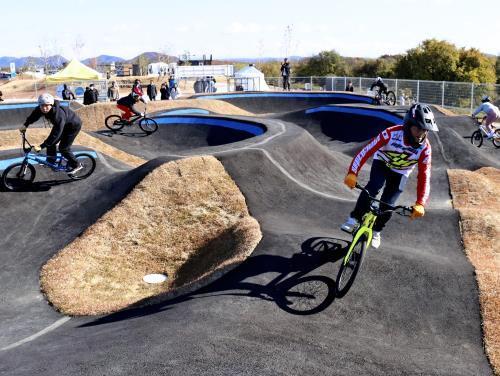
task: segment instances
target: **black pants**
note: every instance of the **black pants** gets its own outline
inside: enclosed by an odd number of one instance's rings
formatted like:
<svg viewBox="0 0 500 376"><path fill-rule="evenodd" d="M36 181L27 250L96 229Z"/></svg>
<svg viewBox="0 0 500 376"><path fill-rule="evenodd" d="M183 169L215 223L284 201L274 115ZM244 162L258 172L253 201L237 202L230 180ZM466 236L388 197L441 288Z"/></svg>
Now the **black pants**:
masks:
<svg viewBox="0 0 500 376"><path fill-rule="evenodd" d="M369 181L365 188L369 192L371 196L376 197L384 185L385 183L385 187L380 200L394 206L398 198L403 191L407 181L407 177L394 171L387 167L385 163L379 160L373 160ZM357 201L355 208L351 213L351 217L361 221L362 217L370 208L370 201L368 195L364 192L362 192ZM373 230L380 232L392 216L392 213L387 213L377 217L374 225ZM388 206L381 204L379 209L383 210Z"/></svg>
<svg viewBox="0 0 500 376"><path fill-rule="evenodd" d="M65 127L62 133L59 143L59 151L63 157L67 159L69 167L74 168L78 166L78 162L74 155L71 151L71 147L76 137L81 129L81 124L80 126L70 128L69 127ZM58 144L54 144L47 147L47 160L55 160L57 154L57 150L56 145Z"/></svg>
<svg viewBox="0 0 500 376"><path fill-rule="evenodd" d="M283 80L283 90L287 90L290 91L290 76L288 75L284 76L282 76Z"/></svg>

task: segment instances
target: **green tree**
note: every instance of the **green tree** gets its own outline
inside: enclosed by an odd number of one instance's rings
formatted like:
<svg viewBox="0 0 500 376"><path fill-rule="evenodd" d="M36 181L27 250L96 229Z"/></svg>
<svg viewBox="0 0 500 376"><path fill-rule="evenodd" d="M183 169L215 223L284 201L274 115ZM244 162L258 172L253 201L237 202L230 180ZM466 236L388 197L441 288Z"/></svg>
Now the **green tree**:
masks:
<svg viewBox="0 0 500 376"><path fill-rule="evenodd" d="M496 69L496 77L497 79L496 81L499 85L500 83L500 56L497 56L496 61L495 67Z"/></svg>
<svg viewBox="0 0 500 376"><path fill-rule="evenodd" d="M341 75L345 75L347 72L347 66L343 58L334 50L323 51L300 64L295 68L295 76L314 76Z"/></svg>
<svg viewBox="0 0 500 376"><path fill-rule="evenodd" d="M266 77L279 77L281 74L280 70L281 64L281 62L277 61L269 61L267 62L261 63L256 65L257 69L259 69L265 76Z"/></svg>
<svg viewBox="0 0 500 376"><path fill-rule="evenodd" d="M442 80L451 81L455 80L456 76L457 67L459 63L459 52L455 46L449 42L433 39L429 39L422 42L418 47L408 50L406 55L403 55L398 61L395 67L396 76L400 78L442 81Z"/></svg>
<svg viewBox="0 0 500 376"><path fill-rule="evenodd" d="M362 63L357 65L358 66L353 66L352 74L356 76L367 77L374 77L379 76L389 78L395 78L395 68L399 57L397 56L384 55L376 59L363 59Z"/></svg>
<svg viewBox="0 0 500 376"><path fill-rule="evenodd" d="M457 81L480 83L496 83L496 74L495 67L490 59L483 54L478 49L472 48L467 50L462 48L459 54L459 60L456 73L456 77Z"/></svg>

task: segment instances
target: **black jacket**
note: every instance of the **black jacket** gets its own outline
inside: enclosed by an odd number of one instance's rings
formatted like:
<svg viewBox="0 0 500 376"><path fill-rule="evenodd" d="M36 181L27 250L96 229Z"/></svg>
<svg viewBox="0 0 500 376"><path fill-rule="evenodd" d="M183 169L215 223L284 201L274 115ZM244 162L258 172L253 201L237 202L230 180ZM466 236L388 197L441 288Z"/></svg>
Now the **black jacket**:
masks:
<svg viewBox="0 0 500 376"><path fill-rule="evenodd" d="M97 97L96 99L95 91L89 88L85 90L83 98L83 104L86 105L90 105L97 102Z"/></svg>
<svg viewBox="0 0 500 376"><path fill-rule="evenodd" d="M43 116L53 125L50 133L46 140L40 145L43 148L54 145L60 140L63 130L66 129L72 130L76 132L81 129L81 120L76 113L67 107L61 107L59 101L56 100L52 108L47 114L43 114L39 106L36 107L26 120L24 124L27 127L37 121Z"/></svg>
<svg viewBox="0 0 500 376"><path fill-rule="evenodd" d="M136 115L140 115L142 113L137 109L136 105L137 103L132 96L132 92L131 94L121 98L117 101L117 105L119 105L124 106L128 108ZM144 100L140 97L139 101L142 101L144 104Z"/></svg>
<svg viewBox="0 0 500 376"><path fill-rule="evenodd" d="M62 96L63 100L68 100L75 99L75 97L74 93L70 90L66 88L62 92Z"/></svg>
<svg viewBox="0 0 500 376"><path fill-rule="evenodd" d="M153 84L149 84L147 87L147 95L151 98L155 98L157 94L157 89L155 85Z"/></svg>

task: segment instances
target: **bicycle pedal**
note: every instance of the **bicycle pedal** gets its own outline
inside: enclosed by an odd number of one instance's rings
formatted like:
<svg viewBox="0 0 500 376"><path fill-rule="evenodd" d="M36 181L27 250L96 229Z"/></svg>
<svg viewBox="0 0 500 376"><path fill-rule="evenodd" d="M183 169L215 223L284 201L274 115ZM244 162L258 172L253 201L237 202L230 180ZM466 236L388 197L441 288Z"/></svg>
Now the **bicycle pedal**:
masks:
<svg viewBox="0 0 500 376"><path fill-rule="evenodd" d="M354 229L350 231L346 230L346 229L341 228L341 230L351 235L354 233L355 229Z"/></svg>

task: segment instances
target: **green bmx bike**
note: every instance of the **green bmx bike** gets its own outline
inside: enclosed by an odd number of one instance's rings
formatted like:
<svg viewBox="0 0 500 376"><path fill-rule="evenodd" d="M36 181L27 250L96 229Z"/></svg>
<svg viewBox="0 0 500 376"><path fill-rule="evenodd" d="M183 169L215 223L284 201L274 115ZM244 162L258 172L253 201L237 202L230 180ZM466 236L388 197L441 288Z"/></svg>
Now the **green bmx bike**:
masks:
<svg viewBox="0 0 500 376"><path fill-rule="evenodd" d="M413 210L411 207L401 206L393 206L383 202L371 196L366 189L356 184L356 188L366 193L370 200L370 210L363 216L361 224L356 227L351 233L353 237L348 249L347 253L343 259L336 279L336 297L342 298L349 290L353 284L361 266L365 254L372 241L373 233L372 229L377 217L385 213L394 212L403 216L410 216ZM380 204L383 204L383 209L380 208Z"/></svg>

